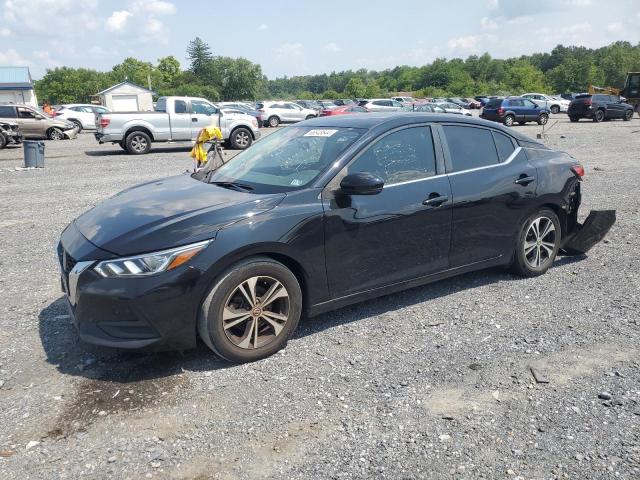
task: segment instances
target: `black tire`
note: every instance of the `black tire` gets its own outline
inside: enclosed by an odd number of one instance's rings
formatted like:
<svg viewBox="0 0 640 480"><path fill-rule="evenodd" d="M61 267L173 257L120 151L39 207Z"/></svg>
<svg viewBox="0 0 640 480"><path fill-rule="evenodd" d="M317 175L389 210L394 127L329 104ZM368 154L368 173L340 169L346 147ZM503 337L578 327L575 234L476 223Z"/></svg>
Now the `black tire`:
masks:
<svg viewBox="0 0 640 480"><path fill-rule="evenodd" d="M208 347L221 357L229 361L239 363L252 362L267 357L284 348L297 326L302 312L302 292L296 277L286 266L267 257L254 257L240 262L227 269L217 280L202 304L197 324L199 336ZM271 306L278 302L287 302L287 318L279 334L257 313L229 328L225 329L223 314L228 303L233 301L240 285L255 277L274 279L284 287L288 297L274 301ZM248 336L246 332L252 329L250 322L256 321L254 315L258 315L257 320L260 329L265 333L272 332L276 335L263 335L267 342L261 345L259 340L256 347L251 346L251 332ZM234 333L244 330L243 338L234 337ZM246 342L248 337L249 341L246 348L236 344ZM227 321L231 323L240 318L236 316ZM256 307L246 311L254 312ZM264 291L259 298L264 298ZM258 281L256 289L260 285ZM243 310L232 310L236 312Z"/></svg>
<svg viewBox="0 0 640 480"><path fill-rule="evenodd" d="M593 121L597 123L604 121L605 117L605 111L600 109L596 111L593 117Z"/></svg>
<svg viewBox="0 0 640 480"><path fill-rule="evenodd" d="M270 117L269 118L267 122L268 126L272 127L273 128L278 127L280 123L279 117L275 116L275 115Z"/></svg>
<svg viewBox="0 0 640 480"><path fill-rule="evenodd" d="M126 138L125 143L126 147L126 151L130 154L135 155L146 154L150 151L151 147L151 140L148 134L142 131L134 131L129 134Z"/></svg>
<svg viewBox="0 0 640 480"><path fill-rule="evenodd" d="M509 127L513 126L515 119L516 118L512 115L507 115L506 117L505 115L504 122L503 120L505 126Z"/></svg>
<svg viewBox="0 0 640 480"><path fill-rule="evenodd" d="M570 116L569 118L571 122L578 122L580 118L575 116Z"/></svg>
<svg viewBox="0 0 640 480"><path fill-rule="evenodd" d="M237 150L243 150L251 146L253 139L252 133L247 129L243 127L239 127L232 132L230 138L230 142L232 147Z"/></svg>
<svg viewBox="0 0 640 480"><path fill-rule="evenodd" d="M543 208L528 217L521 227L517 240L511 267L515 274L525 277L535 277L543 274L549 269L556 257L561 243L561 227L557 216L554 211L548 208ZM531 230L534 222L540 218L539 226L543 225L542 218L550 221L553 225L553 230L546 234L542 239L547 246L536 242L531 234ZM525 245L530 245L533 244L533 249L529 253L525 253ZM538 266L535 265L536 252L540 261ZM547 223L545 220L543 228L546 228ZM553 250L549 246L553 242Z"/></svg>
<svg viewBox="0 0 640 480"><path fill-rule="evenodd" d="M63 131L56 127L51 127L47 132L47 138L50 140L60 140L64 139L64 136Z"/></svg>
<svg viewBox="0 0 640 480"><path fill-rule="evenodd" d="M552 105L550 108L551 113L554 114L558 114L560 111L560 107L557 105Z"/></svg>
<svg viewBox="0 0 640 480"><path fill-rule="evenodd" d="M80 133L83 129L83 127L81 122L77 120L71 120L71 124L72 123L76 126L77 132L78 133Z"/></svg>
<svg viewBox="0 0 640 480"><path fill-rule="evenodd" d="M309 120L317 117L314 115L308 115L305 120Z"/></svg>
<svg viewBox="0 0 640 480"><path fill-rule="evenodd" d="M625 112L623 118L624 121L630 121L633 117L633 110L628 110L626 111Z"/></svg>
<svg viewBox="0 0 640 480"><path fill-rule="evenodd" d="M540 125L546 125L546 122L547 124L549 118L548 114L544 113L543 113L539 115L537 122Z"/></svg>
<svg viewBox="0 0 640 480"><path fill-rule="evenodd" d="M0 149L4 149L8 143L8 140L3 133L0 133Z"/></svg>
<svg viewBox="0 0 640 480"><path fill-rule="evenodd" d="M126 141L122 141L118 143L118 144L122 150L127 151Z"/></svg>

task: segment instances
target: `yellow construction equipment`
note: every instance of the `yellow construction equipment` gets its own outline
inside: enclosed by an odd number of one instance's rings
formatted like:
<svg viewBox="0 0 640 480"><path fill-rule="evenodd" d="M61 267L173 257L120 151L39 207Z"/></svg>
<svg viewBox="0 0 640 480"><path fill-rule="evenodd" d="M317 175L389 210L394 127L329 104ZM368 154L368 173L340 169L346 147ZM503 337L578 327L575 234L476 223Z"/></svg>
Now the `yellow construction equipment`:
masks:
<svg viewBox="0 0 640 480"><path fill-rule="evenodd" d="M619 96L622 90L611 87L600 87L589 84L588 91L588 93L592 95L595 94L599 94L612 95Z"/></svg>
<svg viewBox="0 0 640 480"><path fill-rule="evenodd" d="M627 75L624 88L623 88L621 93L626 99L629 104L633 105L636 111L640 116L640 72L628 72Z"/></svg>

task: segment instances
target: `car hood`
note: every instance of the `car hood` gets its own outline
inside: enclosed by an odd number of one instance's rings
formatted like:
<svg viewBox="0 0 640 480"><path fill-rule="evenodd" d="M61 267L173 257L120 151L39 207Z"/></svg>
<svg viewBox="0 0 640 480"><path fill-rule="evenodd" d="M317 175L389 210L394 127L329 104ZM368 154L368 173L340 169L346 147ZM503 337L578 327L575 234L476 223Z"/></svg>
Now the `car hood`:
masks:
<svg viewBox="0 0 640 480"><path fill-rule="evenodd" d="M215 237L217 231L225 226L240 220L272 209L284 198L285 194L258 195L228 189L194 179L187 174L146 183L124 190L93 208L76 219L75 224L79 231L93 244L116 255L129 255L154 251L191 243Z"/></svg>

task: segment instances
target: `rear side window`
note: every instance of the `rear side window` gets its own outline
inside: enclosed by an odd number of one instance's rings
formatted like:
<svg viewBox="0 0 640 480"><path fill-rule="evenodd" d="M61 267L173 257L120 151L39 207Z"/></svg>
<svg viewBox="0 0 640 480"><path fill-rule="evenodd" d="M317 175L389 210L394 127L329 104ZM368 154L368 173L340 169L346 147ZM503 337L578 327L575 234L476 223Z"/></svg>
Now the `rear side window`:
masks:
<svg viewBox="0 0 640 480"><path fill-rule="evenodd" d="M457 172L497 164L498 162L498 157L492 134L490 130L472 127L445 125L443 127L452 162L452 171Z"/></svg>
<svg viewBox="0 0 640 480"><path fill-rule="evenodd" d="M511 139L507 135L494 131L493 134L497 151L498 153L499 161L503 162L512 154L515 149L515 147Z"/></svg>
<svg viewBox="0 0 640 480"><path fill-rule="evenodd" d="M371 146L348 167L348 173L366 172L379 176L387 185L430 177L436 174L436 166L434 148L430 127L413 127L391 133L376 142Z"/></svg>
<svg viewBox="0 0 640 480"><path fill-rule="evenodd" d="M187 113L187 106L185 101L181 100L175 100L174 107L174 112L177 114L182 114Z"/></svg>
<svg viewBox="0 0 640 480"><path fill-rule="evenodd" d="M166 112L166 98L162 97L163 98L159 98L156 104L155 110L158 112Z"/></svg>
<svg viewBox="0 0 640 480"><path fill-rule="evenodd" d="M595 95L593 95L592 100L596 102L605 102L609 101L609 97L607 95L597 94Z"/></svg>
<svg viewBox="0 0 640 480"><path fill-rule="evenodd" d="M16 118L15 110L14 107L8 106L0 106L0 118Z"/></svg>

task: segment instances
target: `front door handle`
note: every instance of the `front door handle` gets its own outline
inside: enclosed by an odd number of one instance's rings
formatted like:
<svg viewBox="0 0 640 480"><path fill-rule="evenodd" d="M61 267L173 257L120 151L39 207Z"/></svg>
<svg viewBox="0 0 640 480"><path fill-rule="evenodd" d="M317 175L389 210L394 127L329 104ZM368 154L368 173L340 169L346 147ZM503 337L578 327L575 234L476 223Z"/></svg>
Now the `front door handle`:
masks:
<svg viewBox="0 0 640 480"><path fill-rule="evenodd" d="M192 122L197 122L198 120L198 118L196 117L192 117Z"/></svg>
<svg viewBox="0 0 640 480"><path fill-rule="evenodd" d="M441 195L437 193L432 193L429 197L422 202L422 204L428 206L437 207L445 203L449 200L449 197L445 195Z"/></svg>
<svg viewBox="0 0 640 480"><path fill-rule="evenodd" d="M522 174L516 181L515 179L515 184L521 185L522 186L526 186L531 183L535 181L535 177L529 176L525 174Z"/></svg>

